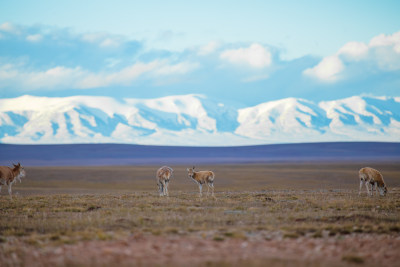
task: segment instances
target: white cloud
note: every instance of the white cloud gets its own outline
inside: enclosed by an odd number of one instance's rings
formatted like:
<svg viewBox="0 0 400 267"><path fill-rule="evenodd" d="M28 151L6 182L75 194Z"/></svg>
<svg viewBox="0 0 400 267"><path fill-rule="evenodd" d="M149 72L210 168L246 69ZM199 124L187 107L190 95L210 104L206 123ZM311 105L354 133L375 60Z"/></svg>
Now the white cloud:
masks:
<svg viewBox="0 0 400 267"><path fill-rule="evenodd" d="M338 51L339 56L340 55L344 55L352 59L357 60L358 60L366 56L368 52L368 47L365 43L359 42L350 42L346 44Z"/></svg>
<svg viewBox="0 0 400 267"><path fill-rule="evenodd" d="M374 66L379 70L390 71L400 70L400 31L391 35L382 34L375 37L367 44L360 42L350 42L341 47L335 55L323 58L315 67L304 70L303 74L328 82L337 81L345 69L344 62L346 63L346 66L350 66L361 61L370 68ZM362 65L358 65L357 68L362 68Z"/></svg>
<svg viewBox="0 0 400 267"><path fill-rule="evenodd" d="M58 66L47 70L42 72L37 72L21 73L19 76L23 79L22 84L24 88L52 88L62 86L66 88L74 86L75 81L80 80L85 75L85 71L79 67L73 68L67 68L62 66Z"/></svg>
<svg viewBox="0 0 400 267"><path fill-rule="evenodd" d="M119 45L119 41L118 43L115 39L107 38L101 42L100 45L102 47L118 47Z"/></svg>
<svg viewBox="0 0 400 267"><path fill-rule="evenodd" d="M65 88L71 88L75 85L75 81L80 80L85 75L85 71L78 67L74 68L67 68L60 66L43 71L29 71L19 70L18 67L9 64L4 66L0 66L0 83L2 87L12 86L18 88L23 91L27 91L40 88L56 88L60 87Z"/></svg>
<svg viewBox="0 0 400 267"><path fill-rule="evenodd" d="M334 81L338 80L339 76L339 74L343 71L344 67L344 66L341 60L336 56L328 56L330 57L325 57L319 64L312 68L306 69L303 73L306 75L317 78L318 79L324 81Z"/></svg>
<svg viewBox="0 0 400 267"><path fill-rule="evenodd" d="M393 71L400 70L400 53L397 53L393 48L381 47L379 48L374 50L373 57L369 60L373 62L374 62L379 69L385 71Z"/></svg>
<svg viewBox="0 0 400 267"><path fill-rule="evenodd" d="M219 44L217 42L213 41L209 43L208 44L201 47L200 48L198 52L198 54L202 56L210 54L216 51L219 46Z"/></svg>
<svg viewBox="0 0 400 267"><path fill-rule="evenodd" d="M124 39L120 36L104 34L105 33L88 33L81 36L82 40L86 42L91 43L97 44L101 47L106 48L118 47Z"/></svg>
<svg viewBox="0 0 400 267"><path fill-rule="evenodd" d="M28 35L26 38L27 41L34 42L38 42L42 40L42 35L38 34L33 34L35 35Z"/></svg>
<svg viewBox="0 0 400 267"><path fill-rule="evenodd" d="M83 35L82 36L82 40L87 42L94 43L99 42L104 39L104 34L96 33L88 33Z"/></svg>
<svg viewBox="0 0 400 267"><path fill-rule="evenodd" d="M154 70L160 67L160 61L154 61L149 63L145 63L139 62L125 68L117 72L105 73L89 73L81 80L76 84L76 87L82 89L110 86L111 85L128 85L141 76Z"/></svg>
<svg viewBox="0 0 400 267"><path fill-rule="evenodd" d="M183 75L195 69L199 66L197 63L183 62L175 64L171 64L167 61L162 61L157 60L147 63L138 62L122 69L118 71L110 72L93 72L80 68L82 67L68 68L63 66L59 66L43 71L31 71L21 70L16 66L9 64L0 66L0 87L14 85L12 86L21 88L26 91L37 89L63 89L67 88L76 89L86 89L117 85L121 85L125 86L129 85L137 79L141 77L154 78L160 76Z"/></svg>
<svg viewBox="0 0 400 267"><path fill-rule="evenodd" d="M241 81L246 82L253 82L263 80L265 80L269 78L269 75L267 74L257 74L259 75L254 75L246 78Z"/></svg>
<svg viewBox="0 0 400 267"><path fill-rule="evenodd" d="M156 70L155 73L157 75L168 75L185 74L194 70L198 68L200 64L196 63L186 62L182 62L177 64L171 65L165 65Z"/></svg>
<svg viewBox="0 0 400 267"><path fill-rule="evenodd" d="M382 34L375 37L370 41L369 45L370 49L374 51L374 59L377 63L380 69L389 71L400 70L400 31L391 35L386 35Z"/></svg>
<svg viewBox="0 0 400 267"><path fill-rule="evenodd" d="M116 58L107 58L106 60L105 58L106 67L109 68L113 68L117 66L122 62L122 59Z"/></svg>
<svg viewBox="0 0 400 267"><path fill-rule="evenodd" d="M256 43L247 48L232 49L223 51L220 55L220 58L229 62L236 65L241 65L245 64L253 68L264 68L270 66L272 62L272 57L270 52L265 48L259 44Z"/></svg>
<svg viewBox="0 0 400 267"><path fill-rule="evenodd" d="M170 64L166 61L157 60L147 63L139 62L127 67L117 72L105 73L89 73L85 74L83 79L76 83L76 87L83 89L102 87L113 85L129 85L137 79L141 77L146 75L154 77L161 76L183 75L187 73L192 71L198 67L198 63L184 62L174 64Z"/></svg>
<svg viewBox="0 0 400 267"><path fill-rule="evenodd" d="M369 44L370 47L376 47L389 46L393 46L395 51L398 53L400 53L400 32L398 32L391 35L389 35L381 34L371 39L370 43Z"/></svg>
<svg viewBox="0 0 400 267"><path fill-rule="evenodd" d="M13 68L15 67L11 64L6 64L4 65L0 65L0 81L2 81L4 82L8 80L13 79L17 76L18 76L18 72Z"/></svg>
<svg viewBox="0 0 400 267"><path fill-rule="evenodd" d="M6 22L0 25L0 31L11 33L18 34L19 32L17 27L13 24L9 22Z"/></svg>

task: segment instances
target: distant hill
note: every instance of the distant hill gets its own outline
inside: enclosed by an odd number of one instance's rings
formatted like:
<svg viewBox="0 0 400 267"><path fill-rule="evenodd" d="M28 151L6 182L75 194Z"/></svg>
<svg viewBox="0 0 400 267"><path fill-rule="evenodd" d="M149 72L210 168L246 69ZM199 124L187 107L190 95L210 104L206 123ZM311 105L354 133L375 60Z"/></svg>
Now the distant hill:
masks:
<svg viewBox="0 0 400 267"><path fill-rule="evenodd" d="M285 143L374 141L379 142L400 142L400 97L377 97L357 96L337 100L315 103L304 99L289 98L263 103L252 107L240 108L199 95L170 96L153 99L116 99L108 97L88 96L58 97L60 98L27 96L9 99L0 99L0 142L11 144L44 144L117 143L151 145L210 146L229 146Z"/></svg>
<svg viewBox="0 0 400 267"><path fill-rule="evenodd" d="M0 144L0 165L11 165L11 163L21 162L24 166L73 166L96 165L131 165L154 164L158 165L167 164L187 164L188 166L200 164L245 163L289 162L316 161L346 161L350 160L367 161L400 161L400 143L356 142L334 142L330 143L308 143L229 147L189 147L167 146L149 146L118 144L82 144L60 145L18 145Z"/></svg>

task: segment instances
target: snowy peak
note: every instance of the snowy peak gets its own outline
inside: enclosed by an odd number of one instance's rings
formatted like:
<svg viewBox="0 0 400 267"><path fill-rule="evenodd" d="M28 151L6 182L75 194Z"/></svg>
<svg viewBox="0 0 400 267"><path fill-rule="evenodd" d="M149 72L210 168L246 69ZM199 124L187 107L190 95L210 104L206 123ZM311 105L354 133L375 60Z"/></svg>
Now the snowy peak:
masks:
<svg viewBox="0 0 400 267"><path fill-rule="evenodd" d="M327 110L327 115L339 123L346 124L351 124L355 125L359 124L382 125L389 125L391 119L400 120L400 116L399 112L400 108L400 101L396 100L396 98L382 97L363 97L356 96L348 98L334 101L322 102L320 103L320 107Z"/></svg>
<svg viewBox="0 0 400 267"><path fill-rule="evenodd" d="M356 96L338 100L315 103L304 99L288 98L264 103L251 107L240 109L218 102L201 95L194 94L150 99L116 99L108 97L77 96L57 98L26 96L10 99L0 99L0 142L5 143L111 143L124 143L166 145L219 146L278 143L333 141L400 141L400 97L378 97Z"/></svg>
<svg viewBox="0 0 400 267"><path fill-rule="evenodd" d="M283 135L291 135L295 134L300 135L306 135L312 132L316 131L320 133L324 133L330 121L326 116L326 112L317 105L312 102L302 99L289 98L280 100L268 102L252 107L239 110L238 120L240 125L235 132L239 134L246 134L246 132L252 133L252 138L263 138L267 136L278 138Z"/></svg>
<svg viewBox="0 0 400 267"><path fill-rule="evenodd" d="M235 111L208 100L202 95L185 95L183 96L171 96L155 99L126 99L118 100L107 97L99 97L79 96L60 98L55 98L24 96L12 99L6 99L0 100L0 141L6 143L73 143L106 142L151 144L161 145L174 143L184 145L188 144L199 145L208 144L219 145L224 139L226 133L237 125ZM233 136L233 142L242 138ZM225 121L226 117L233 122ZM210 135L215 140L209 140Z"/></svg>
<svg viewBox="0 0 400 267"><path fill-rule="evenodd" d="M170 130L195 129L201 131L207 131L211 132L216 131L216 121L208 116L207 112L204 107L201 100L202 96L190 95L184 96L171 96L155 99L140 100L136 99L125 99L127 104L133 106L137 107L140 118L152 122L154 127L159 127Z"/></svg>

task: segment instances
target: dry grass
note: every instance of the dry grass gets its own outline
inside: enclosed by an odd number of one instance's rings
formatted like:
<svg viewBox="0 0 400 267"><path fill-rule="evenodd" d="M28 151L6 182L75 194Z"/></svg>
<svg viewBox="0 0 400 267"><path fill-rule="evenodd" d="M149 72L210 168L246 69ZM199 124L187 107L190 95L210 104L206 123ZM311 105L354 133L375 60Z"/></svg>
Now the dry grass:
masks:
<svg viewBox="0 0 400 267"><path fill-rule="evenodd" d="M386 197L373 198L365 196L360 197L352 191L339 191L317 192L313 190L280 191L276 190L257 192L218 192L216 201L212 197L199 199L196 193L175 192L168 198L157 197L156 192L139 192L128 194L66 195L52 195L17 197L11 202L6 196L0 199L0 208L2 215L0 226L0 234L4 240L13 237L23 237L30 243L36 237L39 243L65 242L69 243L84 240L104 240L139 233L150 233L156 235L196 235L218 239L227 238L248 238L254 235L267 239L277 235L285 237L296 238L302 236L309 236L317 238L324 236L343 235L354 233L369 233L388 234L400 232L400 192L396 189Z"/></svg>
<svg viewBox="0 0 400 267"><path fill-rule="evenodd" d="M199 199L196 185L185 176L183 166L175 168L175 176L170 185L170 197L159 197L156 190L155 167L143 167L27 168L28 177L13 189L17 193L12 202L4 192L0 199L0 260L14 266L23 255L16 254L16 260L10 259L7 255L22 245L35 249L51 248L84 242L123 240L132 236L146 236L208 240L215 242L239 241L256 242L275 240L295 240L300 238L323 239L357 235L400 236L400 187L400 167L396 164L387 164L382 172L389 187L389 194L385 197L358 196L357 166L350 165L282 165L207 166L216 172L216 199L204 197ZM366 260L356 253L343 254L340 260L346 264L361 263ZM259 258L252 262L257 266ZM211 260L210 265L217 263Z"/></svg>
<svg viewBox="0 0 400 267"><path fill-rule="evenodd" d="M389 188L400 187L400 162L377 163L365 162L344 162L342 163L284 163L268 164L224 165L195 166L199 170L211 170L216 174L215 182L216 190L223 191L255 191L276 189L281 190L313 189L317 190L340 189L358 189L358 170L363 167L368 166L375 168L381 171ZM100 167L26 167L27 176L22 184L18 184L15 188L22 195L33 194L75 193L79 194L86 193L128 193L140 191L154 191L156 187L156 170L161 166L104 166ZM170 186L170 192L177 191L193 192L197 190L196 186L187 176L186 168L191 166L171 166L175 171Z"/></svg>

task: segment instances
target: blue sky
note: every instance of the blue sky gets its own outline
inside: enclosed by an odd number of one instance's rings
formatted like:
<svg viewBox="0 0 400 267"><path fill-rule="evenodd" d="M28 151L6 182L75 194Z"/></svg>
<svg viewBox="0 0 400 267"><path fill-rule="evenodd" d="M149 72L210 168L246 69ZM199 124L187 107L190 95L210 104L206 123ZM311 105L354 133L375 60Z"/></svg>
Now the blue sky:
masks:
<svg viewBox="0 0 400 267"><path fill-rule="evenodd" d="M289 1L199 1L192 3L185 1L85 1L0 1L0 98L15 97L26 94L45 96L100 95L119 97L159 97L167 95L198 93L247 105L288 97L300 97L317 101L334 99L361 94L399 96L400 92L400 1Z"/></svg>

